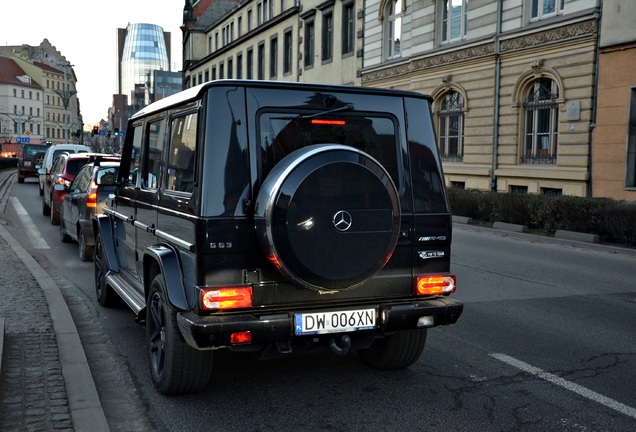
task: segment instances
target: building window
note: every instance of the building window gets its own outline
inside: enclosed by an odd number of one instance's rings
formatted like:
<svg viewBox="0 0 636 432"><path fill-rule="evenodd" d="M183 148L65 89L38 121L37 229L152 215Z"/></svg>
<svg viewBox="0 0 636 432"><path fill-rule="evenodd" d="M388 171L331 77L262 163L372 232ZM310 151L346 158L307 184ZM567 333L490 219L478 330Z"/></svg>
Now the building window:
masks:
<svg viewBox="0 0 636 432"><path fill-rule="evenodd" d="M209 71L207 68L204 73L204 82L208 82L209 80Z"/></svg>
<svg viewBox="0 0 636 432"><path fill-rule="evenodd" d="M274 78L277 76L278 54L278 46L277 37L275 36L270 39L270 77L270 78Z"/></svg>
<svg viewBox="0 0 636 432"><path fill-rule="evenodd" d="M464 101L462 95L454 90L446 93L438 111L438 127L440 156L442 161L459 162L463 160L464 121Z"/></svg>
<svg viewBox="0 0 636 432"><path fill-rule="evenodd" d="M252 9L249 9L247 12L247 30L248 32L252 30L252 18L253 12L252 14Z"/></svg>
<svg viewBox="0 0 636 432"><path fill-rule="evenodd" d="M212 80L216 80L217 78L217 71L216 66L213 66L212 69Z"/></svg>
<svg viewBox="0 0 636 432"><path fill-rule="evenodd" d="M247 49L246 67L246 71L247 75L246 78L250 80L253 79L253 50L254 49L251 48Z"/></svg>
<svg viewBox="0 0 636 432"><path fill-rule="evenodd" d="M450 42L460 40L466 36L468 4L468 0L443 0L442 21L442 42Z"/></svg>
<svg viewBox="0 0 636 432"><path fill-rule="evenodd" d="M212 38L210 35L208 38L208 53L209 55L212 51Z"/></svg>
<svg viewBox="0 0 636 432"><path fill-rule="evenodd" d="M558 128L558 106L557 102L559 91L556 82L547 78L542 78L535 81L530 88L524 104L525 122L523 163L556 164Z"/></svg>
<svg viewBox="0 0 636 432"><path fill-rule="evenodd" d="M242 21L243 17L241 16L240 15L237 19L237 36L240 38L242 35Z"/></svg>
<svg viewBox="0 0 636 432"><path fill-rule="evenodd" d="M322 45L322 62L328 62L332 60L333 54L333 13L331 11L323 13L322 26L322 37L321 41Z"/></svg>
<svg viewBox="0 0 636 432"><path fill-rule="evenodd" d="M385 34L386 50L386 57L389 59L400 57L401 53L401 48L402 16L403 0L393 0L388 4L385 16L386 16Z"/></svg>
<svg viewBox="0 0 636 432"><path fill-rule="evenodd" d="M636 187L636 88L631 88L629 104L628 132L627 137L628 141L627 146L626 169L625 187L632 188Z"/></svg>
<svg viewBox="0 0 636 432"><path fill-rule="evenodd" d="M304 63L305 67L309 68L313 67L314 63L315 47L315 22L312 20L305 22L304 47Z"/></svg>
<svg viewBox="0 0 636 432"><path fill-rule="evenodd" d="M286 75L292 73L293 42L292 30L289 29L284 32L284 50L283 73Z"/></svg>
<svg viewBox="0 0 636 432"><path fill-rule="evenodd" d="M527 186L515 185L510 185L509 188L509 192L513 194L528 194L528 188Z"/></svg>
<svg viewBox="0 0 636 432"><path fill-rule="evenodd" d="M219 37L218 32L216 32L214 36L215 40L215 45L214 49L217 50L219 49L219 39L218 41Z"/></svg>
<svg viewBox="0 0 636 432"><path fill-rule="evenodd" d="M219 79L224 79L224 63L220 63L219 68Z"/></svg>
<svg viewBox="0 0 636 432"><path fill-rule="evenodd" d="M227 60L227 75L228 79L232 79L233 77L233 58L232 60L231 58Z"/></svg>
<svg viewBox="0 0 636 432"><path fill-rule="evenodd" d="M243 77L243 57L242 53L237 53L236 58L237 63L236 66L236 75L237 79L242 79Z"/></svg>
<svg viewBox="0 0 636 432"><path fill-rule="evenodd" d="M343 5L342 33L342 56L352 54L354 50L355 26L354 3L348 3Z"/></svg>
<svg viewBox="0 0 636 432"><path fill-rule="evenodd" d="M531 20L538 20L550 17L556 15L562 11L564 6L564 0L531 0Z"/></svg>
<svg viewBox="0 0 636 432"><path fill-rule="evenodd" d="M265 47L264 43L260 43L258 46L257 61L257 79L259 80L263 80L264 78L265 62Z"/></svg>

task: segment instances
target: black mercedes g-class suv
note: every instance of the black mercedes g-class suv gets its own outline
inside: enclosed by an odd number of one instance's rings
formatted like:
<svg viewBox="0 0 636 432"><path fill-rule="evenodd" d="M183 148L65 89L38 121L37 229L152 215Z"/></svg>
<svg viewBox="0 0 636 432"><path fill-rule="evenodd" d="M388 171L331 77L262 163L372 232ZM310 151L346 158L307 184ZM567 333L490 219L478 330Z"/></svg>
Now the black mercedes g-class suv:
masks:
<svg viewBox="0 0 636 432"><path fill-rule="evenodd" d="M116 189L103 215L96 218L95 284L98 302L106 307L120 296L146 326L147 348L152 380L160 393L175 394L201 390L210 378L213 351L219 348L253 352L263 358L326 350L342 356L355 349L364 363L381 370L408 367L420 358L428 328L454 324L462 313L463 303L449 298L457 283L450 270L452 224L431 117L431 98L416 93L356 87L262 81L219 80L199 85L145 107L129 120Z"/></svg>

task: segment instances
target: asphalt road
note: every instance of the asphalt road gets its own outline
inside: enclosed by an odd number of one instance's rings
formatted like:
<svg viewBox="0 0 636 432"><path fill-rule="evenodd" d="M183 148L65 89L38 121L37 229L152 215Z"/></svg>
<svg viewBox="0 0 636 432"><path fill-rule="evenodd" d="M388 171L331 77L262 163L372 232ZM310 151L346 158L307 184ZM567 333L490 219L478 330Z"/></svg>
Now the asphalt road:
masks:
<svg viewBox="0 0 636 432"><path fill-rule="evenodd" d="M204 392L171 398L157 394L149 380L144 349L144 328L134 323L134 315L126 308L103 309L95 302L92 264L79 261L76 244L61 244L58 231L41 212L36 182L14 185L7 212L23 229L13 233L60 285L81 335L111 430L132 431L158 430L297 431L636 431L636 285L634 278L636 254L622 254L602 247L584 248L549 242L530 236L515 236L495 231L457 226L454 232L452 260L459 287L455 297L465 302L465 312L455 326L430 331L423 357L411 369L395 372L379 372L365 367L354 354L342 358L331 355L263 361L244 355L220 352L216 355L212 380ZM19 217L15 206L22 206L28 215Z"/></svg>

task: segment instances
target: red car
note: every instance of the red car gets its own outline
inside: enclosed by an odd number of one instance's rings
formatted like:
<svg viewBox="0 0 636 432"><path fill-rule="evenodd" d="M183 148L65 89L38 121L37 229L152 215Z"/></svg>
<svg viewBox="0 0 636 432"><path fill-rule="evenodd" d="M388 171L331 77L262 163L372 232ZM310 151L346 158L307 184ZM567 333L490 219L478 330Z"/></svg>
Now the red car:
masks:
<svg viewBox="0 0 636 432"><path fill-rule="evenodd" d="M109 157L116 161L120 160L118 156L96 153L70 153L64 152L57 157L52 165L50 173L46 176L43 187L42 204L42 213L46 216L50 216L51 224L56 225L60 224L60 206L68 188L75 177L81 168L90 161L94 160L96 156ZM55 183L63 186L63 190L58 190L54 188Z"/></svg>

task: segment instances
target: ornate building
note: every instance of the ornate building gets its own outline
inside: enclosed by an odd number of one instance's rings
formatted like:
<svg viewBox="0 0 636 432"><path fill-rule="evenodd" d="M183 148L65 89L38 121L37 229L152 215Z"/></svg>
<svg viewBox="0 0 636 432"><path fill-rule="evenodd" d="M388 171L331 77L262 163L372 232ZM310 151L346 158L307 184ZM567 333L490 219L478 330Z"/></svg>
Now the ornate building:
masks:
<svg viewBox="0 0 636 432"><path fill-rule="evenodd" d="M211 2L199 2L187 0L184 10L184 87L190 87L210 80L228 78L297 81L348 84L360 84L359 72L362 64L362 16L363 2L359 0L281 0L218 0Z"/></svg>
<svg viewBox="0 0 636 432"><path fill-rule="evenodd" d="M600 1L592 0L410 0L368 0L365 9L364 64L361 75L364 86L398 88L431 94L435 100L434 108L440 152L443 158L446 181L451 187L538 194L588 196L590 192L590 133L594 104L599 7Z"/></svg>

